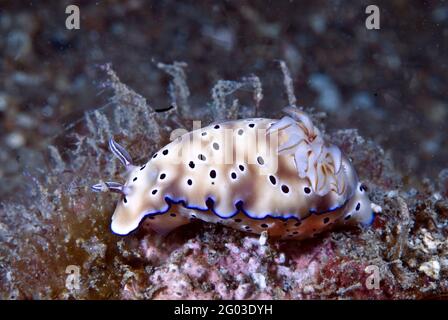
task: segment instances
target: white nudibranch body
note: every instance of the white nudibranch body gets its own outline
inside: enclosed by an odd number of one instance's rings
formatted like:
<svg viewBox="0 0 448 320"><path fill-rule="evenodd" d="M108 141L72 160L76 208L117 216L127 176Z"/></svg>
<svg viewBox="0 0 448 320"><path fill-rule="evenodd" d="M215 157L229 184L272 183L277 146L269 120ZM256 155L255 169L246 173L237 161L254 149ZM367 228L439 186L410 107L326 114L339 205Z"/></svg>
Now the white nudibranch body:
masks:
<svg viewBox="0 0 448 320"><path fill-rule="evenodd" d="M122 197L112 217L111 229L115 233L124 235L136 229L142 221L149 227L163 234L194 219L221 224L243 231L260 234L265 230L270 237L289 239L311 237L335 225L355 224L370 225L375 217L366 190L361 184L349 159L343 155L338 147L325 142L321 133L306 114L296 108L290 107L284 110L288 115L279 120L259 118L230 121L212 125L187 133L159 150L144 166L133 166L130 157L122 147L111 139L110 148L129 169L129 179L124 185L114 182L105 182L91 187L96 191L106 190L121 193Z"/></svg>

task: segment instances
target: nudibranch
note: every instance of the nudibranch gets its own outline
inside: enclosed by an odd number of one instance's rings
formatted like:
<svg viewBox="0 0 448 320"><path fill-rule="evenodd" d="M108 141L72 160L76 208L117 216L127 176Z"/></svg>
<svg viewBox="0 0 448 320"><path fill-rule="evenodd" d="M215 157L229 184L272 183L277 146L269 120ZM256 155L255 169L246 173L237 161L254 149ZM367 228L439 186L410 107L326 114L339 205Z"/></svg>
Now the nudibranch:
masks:
<svg viewBox="0 0 448 320"><path fill-rule="evenodd" d="M360 182L351 161L335 146L324 141L323 135L304 112L293 106L284 109L286 115L280 120L261 118L245 119L218 123L183 134L154 154L148 162L141 166L135 166L126 150L112 139L108 142L111 150L128 169L128 179L125 184L114 182L102 182L91 187L95 191L109 191L121 193L121 198L112 217L111 229L116 234L125 235L136 229L142 221L155 231L164 234L195 219L211 223L217 223L243 231L258 234L266 231L270 237L285 239L301 239L311 237L337 225L370 225L374 218L373 208L364 186Z"/></svg>

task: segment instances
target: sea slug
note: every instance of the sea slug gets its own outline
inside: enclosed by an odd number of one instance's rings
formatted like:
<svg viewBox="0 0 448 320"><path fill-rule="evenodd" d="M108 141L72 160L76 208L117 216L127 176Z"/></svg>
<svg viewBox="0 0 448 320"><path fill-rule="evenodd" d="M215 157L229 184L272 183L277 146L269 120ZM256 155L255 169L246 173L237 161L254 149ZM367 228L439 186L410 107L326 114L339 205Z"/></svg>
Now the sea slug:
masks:
<svg viewBox="0 0 448 320"><path fill-rule="evenodd" d="M304 112L293 106L284 109L286 116L279 120L261 118L245 119L218 123L184 134L155 153L147 163L136 167L127 151L112 139L109 144L111 150L128 169L127 183L103 182L92 186L93 191L109 191L121 193L121 198L112 217L111 229L114 233L125 235L136 229L143 220L150 228L164 234L195 219L222 224L242 231L259 234L266 230L270 237L286 239L301 239L311 237L336 225L357 224L370 225L375 217L365 187L359 181L352 163L337 146L326 143L321 133Z"/></svg>

